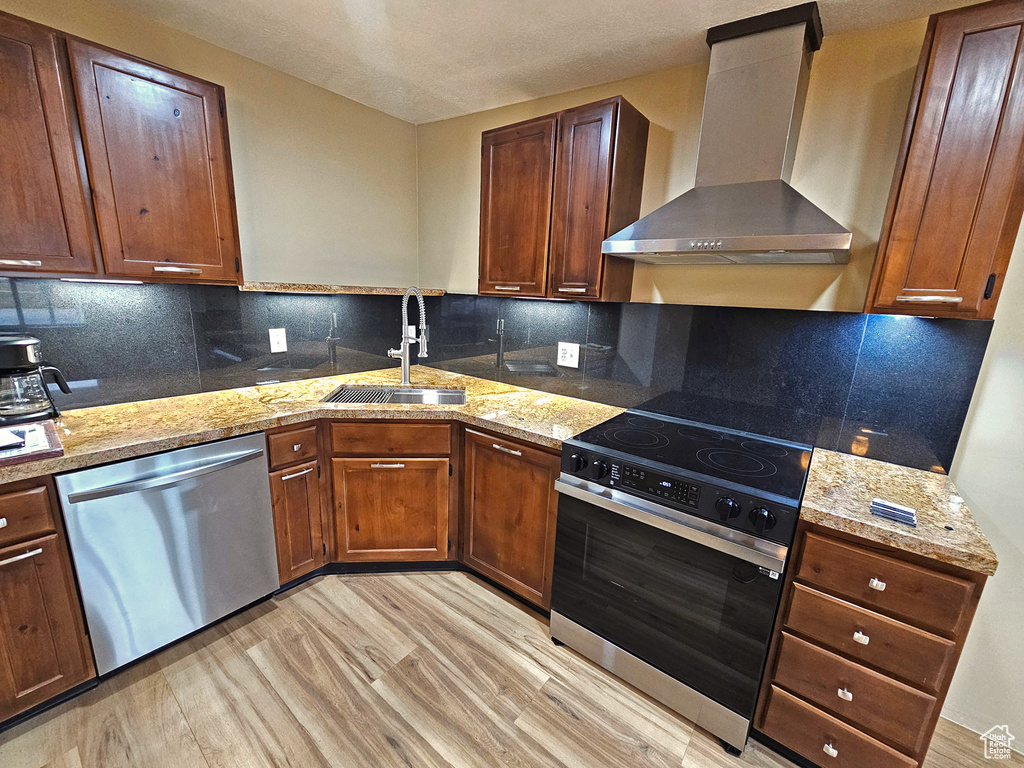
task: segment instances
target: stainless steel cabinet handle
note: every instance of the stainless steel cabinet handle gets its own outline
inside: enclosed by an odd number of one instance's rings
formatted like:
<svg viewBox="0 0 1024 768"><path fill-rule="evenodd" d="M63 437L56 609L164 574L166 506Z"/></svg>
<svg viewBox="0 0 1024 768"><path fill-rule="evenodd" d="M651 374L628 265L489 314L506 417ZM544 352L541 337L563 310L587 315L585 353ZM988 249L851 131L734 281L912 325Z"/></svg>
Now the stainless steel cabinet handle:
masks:
<svg viewBox="0 0 1024 768"><path fill-rule="evenodd" d="M837 693L838 697L846 701L853 701L853 694L845 688L840 688Z"/></svg>
<svg viewBox="0 0 1024 768"><path fill-rule="evenodd" d="M521 286L494 286L494 290L503 291L521 291Z"/></svg>
<svg viewBox="0 0 1024 768"><path fill-rule="evenodd" d="M371 464L371 468L378 469L400 469L405 467L405 463L375 463Z"/></svg>
<svg viewBox="0 0 1024 768"><path fill-rule="evenodd" d="M203 269L197 268L191 268L171 266L153 266L153 272L175 273L180 274L202 274Z"/></svg>
<svg viewBox="0 0 1024 768"><path fill-rule="evenodd" d="M838 751L833 747L831 743L826 743L823 747L823 751L829 756L834 758L838 756Z"/></svg>
<svg viewBox="0 0 1024 768"><path fill-rule="evenodd" d="M43 548L37 548L37 549L0 561L0 566L4 566L10 564L37 556L43 552Z"/></svg>
<svg viewBox="0 0 1024 768"><path fill-rule="evenodd" d="M588 289L586 288L557 288L556 290L560 292L575 293L586 293Z"/></svg>
<svg viewBox="0 0 1024 768"><path fill-rule="evenodd" d="M511 449L500 445L496 443L492 443L492 447L498 450L514 456L521 456L522 452L518 450Z"/></svg>
<svg viewBox="0 0 1024 768"><path fill-rule="evenodd" d="M17 259L0 259L0 266L27 267L41 267L43 262L39 260Z"/></svg>
<svg viewBox="0 0 1024 768"><path fill-rule="evenodd" d="M73 504L135 492L163 487L231 467L264 455L263 449L255 449L204 465L168 474L151 476L132 481L101 487L96 489L69 494L68 502Z"/></svg>
<svg viewBox="0 0 1024 768"><path fill-rule="evenodd" d="M0 518L0 528L4 528L7 527L8 523L7 519L5 516L4 518Z"/></svg>
<svg viewBox="0 0 1024 768"><path fill-rule="evenodd" d="M314 471L315 467L311 467L304 470L286 475L282 476L280 480L285 481L305 475Z"/></svg>
<svg viewBox="0 0 1024 768"><path fill-rule="evenodd" d="M300 444L294 444L293 447L293 452L297 452L301 450L302 445Z"/></svg>
<svg viewBox="0 0 1024 768"><path fill-rule="evenodd" d="M895 300L898 302L911 303L943 303L958 304L963 302L963 297L955 296L931 295L898 295Z"/></svg>
<svg viewBox="0 0 1024 768"><path fill-rule="evenodd" d="M876 578L871 578L868 585L872 589L881 592L886 589L886 583Z"/></svg>
<svg viewBox="0 0 1024 768"><path fill-rule="evenodd" d="M870 637L859 631L856 631L853 636L853 640L858 643L864 645L869 645Z"/></svg>

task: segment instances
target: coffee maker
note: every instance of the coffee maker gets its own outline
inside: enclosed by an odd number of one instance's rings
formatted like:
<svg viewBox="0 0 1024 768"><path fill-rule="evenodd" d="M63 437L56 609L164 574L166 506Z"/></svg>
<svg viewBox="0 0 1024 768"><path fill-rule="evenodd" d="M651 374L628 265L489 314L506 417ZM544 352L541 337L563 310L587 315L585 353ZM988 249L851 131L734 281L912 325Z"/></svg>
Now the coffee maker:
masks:
<svg viewBox="0 0 1024 768"><path fill-rule="evenodd" d="M46 387L46 378L50 376L63 393L70 394L71 390L60 371L42 360L39 340L30 336L0 335L0 425L11 425L50 419L60 415Z"/></svg>

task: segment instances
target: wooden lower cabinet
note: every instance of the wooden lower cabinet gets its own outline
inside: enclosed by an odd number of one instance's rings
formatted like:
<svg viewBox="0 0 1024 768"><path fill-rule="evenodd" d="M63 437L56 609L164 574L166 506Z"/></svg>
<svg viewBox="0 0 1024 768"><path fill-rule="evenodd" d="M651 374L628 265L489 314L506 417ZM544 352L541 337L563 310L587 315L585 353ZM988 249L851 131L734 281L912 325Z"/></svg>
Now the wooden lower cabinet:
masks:
<svg viewBox="0 0 1024 768"><path fill-rule="evenodd" d="M449 458L406 458L384 457L380 458L332 458L332 467L338 559L346 561L414 561L445 560L448 555L449 485Z"/></svg>
<svg viewBox="0 0 1024 768"><path fill-rule="evenodd" d="M801 521L798 528L754 724L759 731L819 766L916 767L924 759L983 587L985 576Z"/></svg>
<svg viewBox="0 0 1024 768"><path fill-rule="evenodd" d="M37 502L43 498L49 507L50 531L46 534L0 547L0 721L6 720L94 677L95 673L90 645L86 636L80 603L72 572L69 553L62 529L56 523L56 502L52 487L47 483L35 485L46 489L43 497L32 494ZM23 492L29 483L21 483L9 486L11 492L0 493L0 518L8 517L13 498L22 508L25 497Z"/></svg>
<svg viewBox="0 0 1024 768"><path fill-rule="evenodd" d="M271 473L270 482L280 584L285 584L323 565L326 558L326 550L323 539L318 463L313 461Z"/></svg>
<svg viewBox="0 0 1024 768"><path fill-rule="evenodd" d="M506 438L466 429L464 460L464 510L463 561L469 566L528 600L546 609L550 608L557 500L554 483L559 473L560 459L556 454Z"/></svg>

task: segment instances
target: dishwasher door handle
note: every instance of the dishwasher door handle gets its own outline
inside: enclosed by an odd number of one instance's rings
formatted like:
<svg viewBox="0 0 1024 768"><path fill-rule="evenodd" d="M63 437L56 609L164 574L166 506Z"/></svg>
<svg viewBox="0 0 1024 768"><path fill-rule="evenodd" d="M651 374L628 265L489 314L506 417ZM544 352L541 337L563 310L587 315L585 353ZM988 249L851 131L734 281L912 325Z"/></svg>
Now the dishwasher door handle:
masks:
<svg viewBox="0 0 1024 768"><path fill-rule="evenodd" d="M167 474L158 475L102 487L86 491L75 492L68 495L68 502L73 504L141 491L165 487L241 464L264 454L264 450L261 448L248 451L196 467Z"/></svg>

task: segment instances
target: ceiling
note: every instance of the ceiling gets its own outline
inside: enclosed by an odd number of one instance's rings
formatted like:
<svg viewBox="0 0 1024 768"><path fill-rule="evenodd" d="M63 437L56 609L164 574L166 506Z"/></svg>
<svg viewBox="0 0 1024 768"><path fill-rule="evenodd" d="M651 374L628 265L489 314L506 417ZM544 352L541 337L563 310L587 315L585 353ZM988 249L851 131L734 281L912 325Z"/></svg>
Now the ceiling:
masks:
<svg viewBox="0 0 1024 768"><path fill-rule="evenodd" d="M113 4L137 12L359 102L414 123L434 121L698 61L709 55L703 38L707 27L797 3L785 0L214 0L110 0ZM818 0L826 35L916 17L972 2L968 0Z"/></svg>

